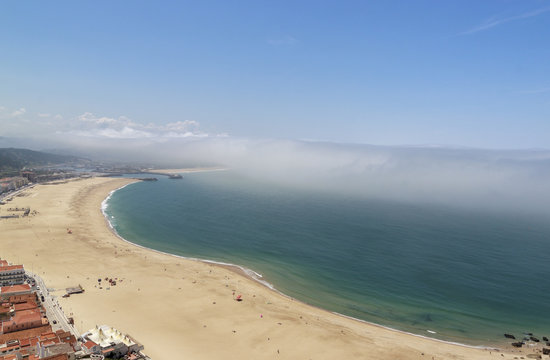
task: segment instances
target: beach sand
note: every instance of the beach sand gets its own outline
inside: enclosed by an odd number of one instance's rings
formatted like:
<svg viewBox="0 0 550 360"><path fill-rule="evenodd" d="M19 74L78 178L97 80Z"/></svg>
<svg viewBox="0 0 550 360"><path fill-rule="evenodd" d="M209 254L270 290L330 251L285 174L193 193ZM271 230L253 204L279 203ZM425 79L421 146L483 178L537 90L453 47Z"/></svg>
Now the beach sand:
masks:
<svg viewBox="0 0 550 360"><path fill-rule="evenodd" d="M82 284L86 293L58 299L66 314L74 317L76 326L81 333L97 325L107 324L129 334L145 345L145 353L155 359L433 359L498 359L524 356L517 350L506 349L503 357L501 351L473 348L445 343L406 334L350 319L293 300L227 268L159 253L124 242L111 232L100 210L101 203L112 190L134 181L129 179L94 178L53 185L36 185L0 208L0 215L7 215L10 207L29 207L38 214L16 219L0 219L0 256L14 263L23 263L26 268L40 275L60 298L65 288ZM98 286L98 278L118 278L117 285L109 288L104 279L100 290ZM242 295L243 302L234 301L235 295Z"/></svg>

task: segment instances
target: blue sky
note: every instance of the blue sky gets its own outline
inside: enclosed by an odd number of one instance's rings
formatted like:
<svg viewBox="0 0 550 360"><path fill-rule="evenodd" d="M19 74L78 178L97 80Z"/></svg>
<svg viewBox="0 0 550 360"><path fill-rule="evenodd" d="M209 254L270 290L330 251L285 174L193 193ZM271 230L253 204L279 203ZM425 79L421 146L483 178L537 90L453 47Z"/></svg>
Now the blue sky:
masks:
<svg viewBox="0 0 550 360"><path fill-rule="evenodd" d="M0 136L47 136L56 132L101 137L179 136L300 139L385 145L445 145L487 148L550 148L550 1L535 0L437 1L157 1L3 1L0 5Z"/></svg>

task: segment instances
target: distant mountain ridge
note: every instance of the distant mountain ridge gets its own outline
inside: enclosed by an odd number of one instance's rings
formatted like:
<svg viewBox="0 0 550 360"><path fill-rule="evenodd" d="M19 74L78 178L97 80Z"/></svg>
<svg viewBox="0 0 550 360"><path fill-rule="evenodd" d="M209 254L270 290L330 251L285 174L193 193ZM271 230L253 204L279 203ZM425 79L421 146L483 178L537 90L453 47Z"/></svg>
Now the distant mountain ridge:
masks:
<svg viewBox="0 0 550 360"><path fill-rule="evenodd" d="M26 167L44 166L49 165L61 164L80 160L80 158L74 156L60 155L26 149L12 148L0 148L0 171L16 171Z"/></svg>

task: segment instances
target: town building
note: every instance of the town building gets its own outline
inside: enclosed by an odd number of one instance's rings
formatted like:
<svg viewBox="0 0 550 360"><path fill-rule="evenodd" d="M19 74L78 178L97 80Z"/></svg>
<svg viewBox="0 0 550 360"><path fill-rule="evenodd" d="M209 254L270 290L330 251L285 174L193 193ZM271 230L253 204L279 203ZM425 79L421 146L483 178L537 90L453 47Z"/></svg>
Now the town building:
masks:
<svg viewBox="0 0 550 360"><path fill-rule="evenodd" d="M23 284L25 279L25 273L23 265L11 265L5 260L0 259L0 286L7 286L14 285Z"/></svg>
<svg viewBox="0 0 550 360"><path fill-rule="evenodd" d="M125 335L116 329L106 325L97 326L86 333L82 336L86 341L82 347L83 351L87 354L99 354L108 357L121 357L133 353L139 353L144 347L128 335Z"/></svg>
<svg viewBox="0 0 550 360"><path fill-rule="evenodd" d="M14 297L27 295L32 293L32 290L29 284L19 284L18 285L14 285L4 286L0 287L0 298L5 299L10 297Z"/></svg>
<svg viewBox="0 0 550 360"><path fill-rule="evenodd" d="M101 348L98 344L90 340L89 340L82 344L81 347L82 351L86 354L101 354L102 349Z"/></svg>
<svg viewBox="0 0 550 360"><path fill-rule="evenodd" d="M1 178L0 181L0 193L11 191L15 190L29 183L28 179L24 177L16 176L17 177Z"/></svg>
<svg viewBox="0 0 550 360"><path fill-rule="evenodd" d="M76 358L75 354L79 346L76 338L69 333L62 330L55 331L57 332L48 331L37 336L25 337L18 339L11 340L0 345L0 360L5 359L26 359L73 360Z"/></svg>
<svg viewBox="0 0 550 360"><path fill-rule="evenodd" d="M0 260L0 269L6 270L4 274L7 282L13 282L15 276L19 276L19 270L22 275L19 284L10 284L0 287L0 360L74 360L78 358L88 358L92 360L102 360L108 358L118 358L126 360L152 360L141 352L144 347L131 337L111 327L104 325L91 330L78 339L68 331L61 330L53 331L48 319L46 310L38 299L37 294L30 285L24 283L24 268L20 265L10 265L4 260ZM82 286L74 289L67 289L77 292L83 292ZM63 328L73 324L70 320Z"/></svg>
<svg viewBox="0 0 550 360"><path fill-rule="evenodd" d="M15 314L8 320L0 322L0 333L4 334L24 330L43 326L49 323L46 317L43 317L39 309L31 309L29 310L15 311Z"/></svg>
<svg viewBox="0 0 550 360"><path fill-rule="evenodd" d="M49 324L48 320L43 313L43 309L40 308L37 302L36 295L32 293L29 285L25 284L0 288L0 334L6 334L45 326Z"/></svg>

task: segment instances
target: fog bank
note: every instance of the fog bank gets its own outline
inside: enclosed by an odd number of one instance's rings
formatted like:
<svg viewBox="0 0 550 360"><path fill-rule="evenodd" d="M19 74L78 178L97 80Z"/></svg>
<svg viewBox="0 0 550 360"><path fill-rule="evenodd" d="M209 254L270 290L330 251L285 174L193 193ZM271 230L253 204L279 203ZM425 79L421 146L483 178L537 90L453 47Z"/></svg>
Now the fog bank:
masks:
<svg viewBox="0 0 550 360"><path fill-rule="evenodd" d="M224 166L260 181L267 181L287 186L313 189L362 197L413 202L431 202L479 208L485 208L550 214L547 204L550 200L550 151L538 150L491 150L433 147L393 147L282 140L257 140L229 137L120 139L59 136L48 140L21 140L14 142L33 149L62 148L69 152L88 155L93 158L136 163L148 163L166 167L195 166ZM8 139L0 139L0 147L5 147Z"/></svg>

